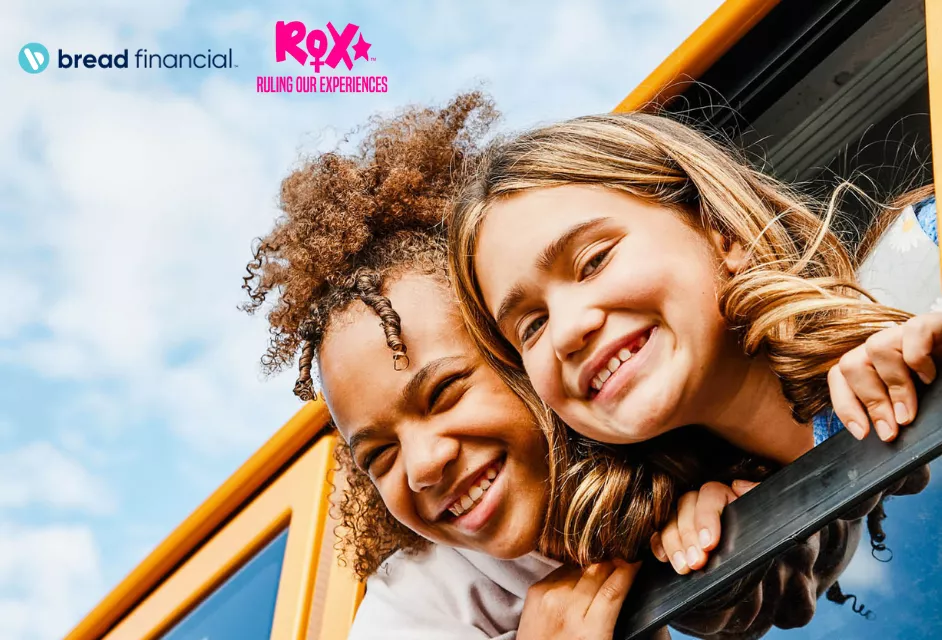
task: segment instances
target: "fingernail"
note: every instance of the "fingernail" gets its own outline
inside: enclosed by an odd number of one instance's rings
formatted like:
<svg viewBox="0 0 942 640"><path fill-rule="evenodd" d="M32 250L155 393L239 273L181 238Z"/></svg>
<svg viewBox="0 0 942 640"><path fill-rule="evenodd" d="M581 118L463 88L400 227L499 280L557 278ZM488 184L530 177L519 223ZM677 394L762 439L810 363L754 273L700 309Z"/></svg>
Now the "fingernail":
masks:
<svg viewBox="0 0 942 640"><path fill-rule="evenodd" d="M705 528L700 530L699 536L699 540L702 548L710 544L712 540L712 535L708 529Z"/></svg>
<svg viewBox="0 0 942 640"><path fill-rule="evenodd" d="M700 556L699 551L696 546L690 546L687 551L687 565L692 566L698 562Z"/></svg>
<svg viewBox="0 0 942 640"><path fill-rule="evenodd" d="M885 437L889 437L892 435L892 431L889 425L885 420L879 420L875 423L875 427L882 440Z"/></svg>
<svg viewBox="0 0 942 640"><path fill-rule="evenodd" d="M854 421L850 421L847 425L847 429L856 437L860 437L862 433L862 429L858 423Z"/></svg>
<svg viewBox="0 0 942 640"><path fill-rule="evenodd" d="M921 381L925 384L931 384L932 380L928 375L921 372L917 372L917 374Z"/></svg>
<svg viewBox="0 0 942 640"><path fill-rule="evenodd" d="M902 424L907 422L909 414L907 409L905 405L900 402L894 403L894 412L897 423Z"/></svg>
<svg viewBox="0 0 942 640"><path fill-rule="evenodd" d="M678 551L673 554L672 559L672 563L676 571L681 571L686 568L686 564L685 557L683 551Z"/></svg>

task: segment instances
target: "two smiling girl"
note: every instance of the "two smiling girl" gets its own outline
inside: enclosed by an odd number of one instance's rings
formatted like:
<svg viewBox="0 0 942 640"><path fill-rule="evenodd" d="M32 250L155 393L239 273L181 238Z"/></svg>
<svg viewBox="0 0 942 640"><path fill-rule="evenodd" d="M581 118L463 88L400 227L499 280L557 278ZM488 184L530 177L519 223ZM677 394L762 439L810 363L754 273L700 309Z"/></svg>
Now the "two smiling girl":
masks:
<svg viewBox="0 0 942 640"><path fill-rule="evenodd" d="M909 371L932 379L937 317L916 317L864 300L854 279L855 264L806 201L690 129L655 116L599 116L555 125L494 145L482 154L477 144L496 116L487 100L471 93L440 111L412 109L390 120L374 120L358 154L322 154L284 180L281 199L285 216L259 245L246 282L256 309L271 297L272 344L265 362L274 370L300 355L299 396L310 397L314 364L335 424L349 446L339 456L351 484L340 504L354 567L362 577L374 574L350 637L464 638L611 637L612 625L637 568L613 557L634 560L647 545L681 572L701 566L719 537L719 512L743 490L712 484L699 493L680 494L714 478L761 477L765 468L793 460L815 444L811 422L834 426L828 407L861 438L871 417L881 438L890 439L918 408ZM476 167L449 220L450 246L445 245L441 220L460 164ZM587 570L562 568L547 556L588 566Z"/></svg>

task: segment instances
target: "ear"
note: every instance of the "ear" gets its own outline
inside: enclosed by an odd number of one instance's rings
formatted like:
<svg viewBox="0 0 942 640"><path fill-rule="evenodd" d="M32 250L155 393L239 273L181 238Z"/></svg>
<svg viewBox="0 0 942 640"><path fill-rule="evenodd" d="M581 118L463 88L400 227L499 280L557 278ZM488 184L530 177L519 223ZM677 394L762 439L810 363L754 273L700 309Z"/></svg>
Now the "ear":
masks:
<svg viewBox="0 0 942 640"><path fill-rule="evenodd" d="M717 254L721 259L726 269L731 275L737 273L745 267L747 262L747 252L739 241L735 241L715 230L710 232L710 237Z"/></svg>

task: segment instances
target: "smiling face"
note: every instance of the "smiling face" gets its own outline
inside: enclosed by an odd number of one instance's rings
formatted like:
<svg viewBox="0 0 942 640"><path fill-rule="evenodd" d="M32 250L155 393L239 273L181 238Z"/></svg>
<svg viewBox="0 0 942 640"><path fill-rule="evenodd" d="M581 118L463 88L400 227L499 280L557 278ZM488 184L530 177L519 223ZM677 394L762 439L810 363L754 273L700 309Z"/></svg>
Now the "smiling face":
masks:
<svg viewBox="0 0 942 640"><path fill-rule="evenodd" d="M492 205L481 227L474 264L485 304L497 321L501 332L516 348L537 393L576 431L602 442L627 443L650 439L674 427L703 422L707 413L721 401L723 390L735 384L736 365L745 359L719 311L716 295L722 276L735 266L719 235L698 230L682 218L682 214L603 187L568 185L525 191Z"/></svg>
<svg viewBox="0 0 942 640"><path fill-rule="evenodd" d="M396 372L376 314L358 302L332 323L318 354L325 398L336 426L352 448L355 463L371 477L391 514L414 532L436 543L476 550L498 558L515 558L533 551L543 522L548 477L546 441L527 408L484 361L464 329L448 286L429 276L406 275L391 283L386 294L402 320L401 339L408 349L409 367Z"/></svg>

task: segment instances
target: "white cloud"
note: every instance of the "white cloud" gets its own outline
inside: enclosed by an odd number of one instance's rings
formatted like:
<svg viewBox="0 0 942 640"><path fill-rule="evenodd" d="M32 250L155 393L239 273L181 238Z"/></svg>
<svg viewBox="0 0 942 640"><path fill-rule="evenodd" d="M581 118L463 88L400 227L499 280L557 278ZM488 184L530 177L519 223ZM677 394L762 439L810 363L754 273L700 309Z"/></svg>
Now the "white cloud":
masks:
<svg viewBox="0 0 942 640"><path fill-rule="evenodd" d="M97 515L113 513L117 505L116 497L100 478L93 475L77 460L68 456L47 442L35 442L17 449L0 452L0 508L4 509L43 506L58 509L69 509Z"/></svg>
<svg viewBox="0 0 942 640"><path fill-rule="evenodd" d="M138 417L128 410L127 403L123 402L116 394L90 388L73 398L65 399L56 404L53 414L53 422L50 426L55 433L57 440L64 449L86 459L98 457L101 453L91 443L113 444L130 429L134 427Z"/></svg>
<svg viewBox="0 0 942 640"><path fill-rule="evenodd" d="M23 327L32 322L36 321L40 308L40 289L34 282L21 274L10 272L0 272L0 291L3 291L3 302L0 306L0 339L6 339L13 338Z"/></svg>
<svg viewBox="0 0 942 640"><path fill-rule="evenodd" d="M104 87L68 83L54 100L37 106L45 134L48 169L62 204L33 212L53 253L62 287L40 314L51 335L17 345L19 363L41 373L77 380L120 380L128 406L145 408L172 421L175 431L214 450L253 447L297 406L290 395L274 402L274 389L258 384L256 363L267 341L264 320L242 318L235 308L242 298L241 279L252 237L266 231L274 217L274 194L282 170L293 158L294 139L281 145L259 110L265 107L220 81L195 98L163 93L160 97ZM167 354L182 345L203 346L213 359L194 354L196 364L181 368L166 362ZM64 117L58 106L67 96L72 107ZM234 363L225 352L237 352L246 359ZM210 105L229 105L217 113Z"/></svg>
<svg viewBox="0 0 942 640"><path fill-rule="evenodd" d="M101 591L101 562L98 548L91 530L87 526L59 525L36 527L26 527L7 522L0 522L0 637L20 640L49 639L63 636L80 616L95 604L94 596Z"/></svg>
<svg viewBox="0 0 942 640"><path fill-rule="evenodd" d="M86 29L91 25L97 25L98 29L116 29L122 27L156 32L179 24L189 4L189 0L163 0L159 2L138 2L130 5L122 0L87 0L79 5L68 0L48 0L38 3L27 0L7 0L3 5L5 30L13 33L17 50L23 43L24 33L34 34L56 32L66 34L70 43L79 43L90 34L97 35L96 30ZM103 44L99 41L87 39L88 43L98 48Z"/></svg>
<svg viewBox="0 0 942 640"><path fill-rule="evenodd" d="M857 552L845 571L838 578L844 593L857 592L864 592L877 593L888 596L893 594L891 575L888 564L877 560L872 556L869 539L865 532Z"/></svg>

